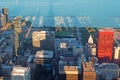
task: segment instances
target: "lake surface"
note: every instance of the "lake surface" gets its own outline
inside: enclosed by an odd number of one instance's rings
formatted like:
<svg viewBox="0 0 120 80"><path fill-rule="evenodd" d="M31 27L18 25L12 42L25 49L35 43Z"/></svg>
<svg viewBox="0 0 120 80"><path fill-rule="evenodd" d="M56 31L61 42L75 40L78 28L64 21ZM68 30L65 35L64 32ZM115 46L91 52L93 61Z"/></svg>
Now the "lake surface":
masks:
<svg viewBox="0 0 120 80"><path fill-rule="evenodd" d="M9 15L12 16L85 16L89 17L89 21L91 22L91 25L101 27L101 26L106 27L120 27L120 0L0 0L0 8L4 7L8 7L9 9Z"/></svg>

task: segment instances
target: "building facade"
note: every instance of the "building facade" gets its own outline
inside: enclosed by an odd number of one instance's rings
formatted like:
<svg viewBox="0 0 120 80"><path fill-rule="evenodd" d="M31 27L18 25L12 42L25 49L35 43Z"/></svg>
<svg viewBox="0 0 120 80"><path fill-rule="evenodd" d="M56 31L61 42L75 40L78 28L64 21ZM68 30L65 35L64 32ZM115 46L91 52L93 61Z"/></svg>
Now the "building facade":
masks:
<svg viewBox="0 0 120 80"><path fill-rule="evenodd" d="M53 73L53 51L39 50L41 51L37 51L35 55L35 59L34 60L36 64L36 68L35 71L36 69L35 73L37 77L38 76L44 72L48 72ZM38 77L38 79L39 79L39 78Z"/></svg>
<svg viewBox="0 0 120 80"><path fill-rule="evenodd" d="M8 8L2 8L2 12L5 16L6 20L7 23L8 21Z"/></svg>
<svg viewBox="0 0 120 80"><path fill-rule="evenodd" d="M74 46L73 49L73 55L77 57L78 56L80 56L83 52L83 50L81 46Z"/></svg>
<svg viewBox="0 0 120 80"><path fill-rule="evenodd" d="M79 75L78 77L79 73L77 66L60 66L59 69L59 80L79 80Z"/></svg>
<svg viewBox="0 0 120 80"><path fill-rule="evenodd" d="M99 62L111 62L112 61L113 47L114 36L114 32L110 30L99 30L98 41L98 55L97 53Z"/></svg>
<svg viewBox="0 0 120 80"><path fill-rule="evenodd" d="M120 46L116 46L115 48L114 46L114 63L115 63L119 64L120 62Z"/></svg>
<svg viewBox="0 0 120 80"><path fill-rule="evenodd" d="M96 73L94 68L94 64L91 62L84 62L82 63L83 67L83 80L96 80Z"/></svg>
<svg viewBox="0 0 120 80"><path fill-rule="evenodd" d="M0 14L0 27L4 26L6 23L6 15L2 14Z"/></svg>
<svg viewBox="0 0 120 80"><path fill-rule="evenodd" d="M94 43L92 35L90 33L90 37L88 39L88 43L86 43L85 48L85 52L88 58L89 57L96 56L96 44Z"/></svg>
<svg viewBox="0 0 120 80"><path fill-rule="evenodd" d="M30 73L31 75L30 71L30 67L26 67L16 66L13 68L13 70L11 74L11 79L14 80L31 80L31 76Z"/></svg>
<svg viewBox="0 0 120 80"><path fill-rule="evenodd" d="M41 51L37 51L35 55L35 62L38 64L43 64L41 65L48 64L52 63L53 55L53 51L39 50Z"/></svg>
<svg viewBox="0 0 120 80"><path fill-rule="evenodd" d="M96 63L94 66L97 74L97 80L117 80L118 77L119 79L119 66L117 64L111 63L104 63L100 64Z"/></svg>
<svg viewBox="0 0 120 80"><path fill-rule="evenodd" d="M15 48L14 46L15 54L17 57L18 55L18 49L20 46L19 42L20 44L19 35L22 31L21 22L21 18L20 17L16 17L16 19L15 17L13 21L14 31L14 44Z"/></svg>
<svg viewBox="0 0 120 80"><path fill-rule="evenodd" d="M50 50L54 51L54 47L55 35L53 31L36 31L32 33L32 43L34 47L39 48L45 50Z"/></svg>

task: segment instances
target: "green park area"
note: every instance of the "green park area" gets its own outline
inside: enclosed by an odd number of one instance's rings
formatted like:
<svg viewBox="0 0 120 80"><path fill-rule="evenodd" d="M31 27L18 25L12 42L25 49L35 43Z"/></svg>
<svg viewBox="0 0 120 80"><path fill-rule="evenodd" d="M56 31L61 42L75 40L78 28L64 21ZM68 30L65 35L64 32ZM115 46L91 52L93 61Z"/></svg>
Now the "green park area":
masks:
<svg viewBox="0 0 120 80"><path fill-rule="evenodd" d="M72 32L68 31L56 31L55 34L57 36L62 36L60 37L64 36L68 36L72 35Z"/></svg>
<svg viewBox="0 0 120 80"><path fill-rule="evenodd" d="M59 28L56 28L55 32L55 36L58 37L62 37L60 38L65 37L74 37L76 33L75 29L76 30L75 28L67 28L63 27L65 28L61 27L57 27Z"/></svg>

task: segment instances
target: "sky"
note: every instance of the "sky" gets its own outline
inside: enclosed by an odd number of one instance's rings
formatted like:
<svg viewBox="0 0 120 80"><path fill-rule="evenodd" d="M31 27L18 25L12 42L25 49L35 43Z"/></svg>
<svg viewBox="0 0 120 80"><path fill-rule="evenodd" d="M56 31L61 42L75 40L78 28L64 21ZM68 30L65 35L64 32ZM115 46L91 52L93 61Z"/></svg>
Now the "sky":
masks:
<svg viewBox="0 0 120 80"><path fill-rule="evenodd" d="M3 6L8 6L11 10L15 8L16 9L15 7L19 8L23 8L24 10L22 11L27 10L30 8L32 9L30 10L37 8L35 9L40 8L41 12L40 16L41 15L46 15L46 16L49 14L46 14L50 6L50 2L52 2L53 9L55 14L53 15L66 15L77 16L82 15L80 16L84 15L97 16L101 15L99 16L109 16L107 17L115 16L119 16L120 12L119 8L120 6L120 0L0 0L0 5L1 3L0 8L1 6L5 7ZM19 3L16 2L18 1ZM29 14L31 14L30 12Z"/></svg>
<svg viewBox="0 0 120 80"><path fill-rule="evenodd" d="M109 27L113 22L112 18L115 17L120 17L120 0L0 0L0 7L8 7L9 9L9 15L11 16L15 16L19 15L22 16L34 16L32 15L39 16L87 16L91 17L91 21L92 20L96 23L103 24L107 24Z"/></svg>

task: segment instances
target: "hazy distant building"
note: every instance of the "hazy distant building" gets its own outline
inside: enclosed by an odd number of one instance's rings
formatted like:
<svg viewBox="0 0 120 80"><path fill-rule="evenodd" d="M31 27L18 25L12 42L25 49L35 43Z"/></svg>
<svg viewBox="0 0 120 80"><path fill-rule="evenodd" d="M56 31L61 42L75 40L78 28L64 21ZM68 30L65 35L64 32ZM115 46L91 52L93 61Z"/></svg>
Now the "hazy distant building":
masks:
<svg viewBox="0 0 120 80"><path fill-rule="evenodd" d="M54 44L55 38L55 33L52 31L34 31L32 34L32 43L34 47L39 48L45 50L50 50L54 51L54 46L55 42Z"/></svg>
<svg viewBox="0 0 120 80"><path fill-rule="evenodd" d="M114 32L111 30L99 30L98 41L98 52L97 50L98 54L97 53L98 57L98 61L101 62L111 62L112 61L113 51L113 46L114 36Z"/></svg>
<svg viewBox="0 0 120 80"><path fill-rule="evenodd" d="M2 14L4 14L6 19L6 22L8 22L8 8L2 8Z"/></svg>
<svg viewBox="0 0 120 80"><path fill-rule="evenodd" d="M30 77L31 72L30 71L30 67L26 67L16 66L13 68L13 70L11 74L11 79L14 80L31 80L31 75Z"/></svg>
<svg viewBox="0 0 120 80"><path fill-rule="evenodd" d="M0 27L4 26L6 23L6 15L2 14L0 14Z"/></svg>
<svg viewBox="0 0 120 80"><path fill-rule="evenodd" d="M83 67L83 80L96 80L96 72L94 68L94 64L91 62L84 62L82 63Z"/></svg>
<svg viewBox="0 0 120 80"><path fill-rule="evenodd" d="M78 80L79 78L79 72L77 66L59 66L59 80Z"/></svg>

